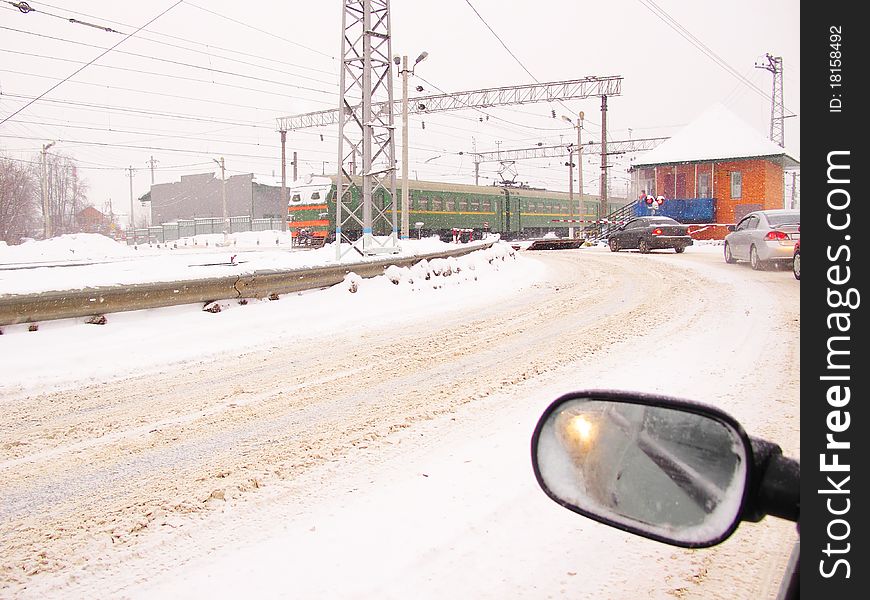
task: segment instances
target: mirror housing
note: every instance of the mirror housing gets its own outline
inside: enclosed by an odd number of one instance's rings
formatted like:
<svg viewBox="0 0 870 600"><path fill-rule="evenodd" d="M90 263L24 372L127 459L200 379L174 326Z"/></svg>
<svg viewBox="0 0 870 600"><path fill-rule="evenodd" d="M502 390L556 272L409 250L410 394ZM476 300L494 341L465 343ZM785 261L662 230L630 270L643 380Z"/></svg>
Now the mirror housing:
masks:
<svg viewBox="0 0 870 600"><path fill-rule="evenodd" d="M726 229L730 232L736 231L734 230L736 229L735 225L727 225Z"/></svg>
<svg viewBox="0 0 870 600"><path fill-rule="evenodd" d="M572 511L598 521L638 535L677 546L695 548L716 545L731 535L744 515L749 491L758 487L752 484L753 448L750 439L737 421L718 409L670 397L606 390L589 390L564 394L546 409L535 428L532 439L532 462L538 483L550 498Z"/></svg>

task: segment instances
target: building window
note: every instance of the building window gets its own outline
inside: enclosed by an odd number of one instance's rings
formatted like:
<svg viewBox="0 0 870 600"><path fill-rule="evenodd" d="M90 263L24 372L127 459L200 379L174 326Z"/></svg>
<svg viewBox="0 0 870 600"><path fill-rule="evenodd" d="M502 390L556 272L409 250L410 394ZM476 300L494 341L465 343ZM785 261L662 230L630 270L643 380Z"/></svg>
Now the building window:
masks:
<svg viewBox="0 0 870 600"><path fill-rule="evenodd" d="M698 198L711 198L710 181L710 173L699 173L698 176Z"/></svg>
<svg viewBox="0 0 870 600"><path fill-rule="evenodd" d="M731 198L737 199L742 197L742 173L739 171L735 171L730 173L731 191Z"/></svg>

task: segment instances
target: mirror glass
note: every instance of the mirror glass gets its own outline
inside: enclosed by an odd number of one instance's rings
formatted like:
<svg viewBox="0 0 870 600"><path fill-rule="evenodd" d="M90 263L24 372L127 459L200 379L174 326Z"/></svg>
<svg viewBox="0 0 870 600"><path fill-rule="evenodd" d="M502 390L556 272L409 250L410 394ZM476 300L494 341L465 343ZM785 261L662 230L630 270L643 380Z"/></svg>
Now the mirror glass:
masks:
<svg viewBox="0 0 870 600"><path fill-rule="evenodd" d="M717 542L732 529L738 519L747 477L747 448L739 433L727 423L708 415L698 414L679 407L666 407L591 398L573 398L557 406L541 425L534 452L541 482L547 492L561 503L594 518L619 525L635 532L678 545L702 546Z"/></svg>

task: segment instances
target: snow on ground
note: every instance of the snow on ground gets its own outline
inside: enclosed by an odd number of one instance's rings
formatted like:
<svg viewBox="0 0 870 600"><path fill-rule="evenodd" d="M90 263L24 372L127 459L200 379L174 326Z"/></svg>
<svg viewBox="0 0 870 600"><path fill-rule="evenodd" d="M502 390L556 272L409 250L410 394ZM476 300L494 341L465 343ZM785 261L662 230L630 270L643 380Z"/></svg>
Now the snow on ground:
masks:
<svg viewBox="0 0 870 600"><path fill-rule="evenodd" d="M220 317L203 311L199 304L108 314L106 326L84 324L85 319L64 319L40 323L38 332L31 332L27 324L3 326L0 346L4 359L0 393L32 392L71 382L121 377L188 360L198 360L214 354L295 339L302 327L311 336L351 327L363 312L371 320L392 318L413 319L445 307L478 306L542 276L540 265L528 260L507 261L515 252L503 242L492 248L456 258L429 260L409 268L391 267L385 275L365 281L351 273L344 284L325 291L302 292L283 296L277 303L268 300L222 301ZM290 250L288 245L281 248L282 234L272 231L259 234L237 234L237 266L198 267L194 266L228 260L232 253L213 244L223 236L203 236L182 242L178 252L171 247L142 246L140 252L100 235L71 235L43 242L30 242L17 247L0 247L0 288L6 293L29 293L117 284L186 279L267 269L286 269L335 263L335 248L330 246L314 250ZM404 241L403 256L413 256L457 247L437 239ZM89 258L75 266L44 266L32 269L6 267L48 262L59 263L75 255ZM279 249L257 250L256 241L277 241ZM56 366L46 373L45 361ZM506 272L508 263L519 263ZM391 277L405 285L392 284ZM461 285L468 280L479 285ZM355 285L357 290L352 297L350 288Z"/></svg>
<svg viewBox="0 0 870 600"><path fill-rule="evenodd" d="M402 463L391 462L389 451L378 462L367 456L343 466L335 480L294 483L317 491L308 505L284 506L265 489L260 502L271 506L258 512L232 505L208 517L195 543L214 543L216 551L175 571L167 566L146 581L126 582L125 598L325 597L336 590L338 575L343 597L394 597L367 586L390 580L392 587L425 598L460 597L481 583L442 577L470 557L461 537L479 528L497 541L485 555L475 554L483 581L493 573L514 579L527 598L534 597L536 573L498 572L501 564L516 564L516 553L523 554L523 531L531 523L544 523L554 543L550 570L569 580L576 575L577 553L567 552L589 535L604 544L581 560L589 590L615 589L615 597L626 598L634 583L659 579L666 560L686 563L686 570L700 563L699 555L669 548L584 520L548 501L529 475L528 439L533 421L550 399L577 384L575 372L553 378L544 389L527 387L528 404L520 410L504 411L497 396L462 408L454 417L485 423L477 437L459 436L443 418L413 430L414 439L397 438L395 444ZM388 326L407 320L431 318L446 307L472 311L546 279L547 273L533 253L515 252L504 242L493 247L424 270L437 275L425 280L423 267L389 270L384 276L362 281L352 276L328 290L287 295L276 301L225 302L219 314L204 313L198 304L109 315L105 326L86 325L81 318L45 322L33 333L24 325L4 326L0 349L3 358L0 397L8 398L45 389L148 372L169 364L203 359L212 353L242 353L245 349L294 339L302 327L313 336L353 327L360 314ZM40 267L47 290L89 286L138 273L144 281L186 277L193 262L216 262L228 252L198 240L193 248L117 247L95 237L69 236L64 240L26 244L19 248L0 247L0 265L85 260L95 264L78 266L76 278L68 277L70 267ZM278 268L334 260L334 249L291 252L278 239L278 249L258 250L256 244L236 242L245 268ZM601 365L601 385L644 390L650 381L663 382L653 363L638 363L628 372L617 362ZM411 564L431 576L428 589L414 593L402 585L403 569ZM3 287L36 288L31 269L1 270ZM419 540L447 540L455 536L455 552L431 555ZM669 379L668 392L688 395L696 381ZM475 522L455 523L454 510L471 502ZM385 518L406 519L383 541L378 526ZM721 244L703 243L688 248L686 253L721 253ZM504 531L488 532L487 517L498 510ZM445 247L440 242L421 241L413 250L418 253ZM317 572L299 578L298 565L317 565ZM709 332L697 332L689 343L700 344ZM600 244L580 252L610 252ZM167 564L172 563L172 547L164 547ZM446 477L453 483L449 488L435 484ZM685 348L661 348L678 356ZM522 485L517 485L516 472L525 473ZM558 516L540 520L541 510ZM724 329L712 337L729 335Z"/></svg>
<svg viewBox="0 0 870 600"><path fill-rule="evenodd" d="M383 276L364 281L351 275L344 284L325 291L302 292L282 297L280 302L250 300L244 305L224 300L220 317L202 311L200 304L108 314L106 326L84 324L84 319L64 319L39 323L39 332L30 332L27 324L3 326L0 348L4 357L0 393L32 392L75 382L128 376L133 373L150 372L163 366L229 351L239 352L283 339L294 339L303 325L310 336L351 327L362 313L372 320L413 320L444 307L474 309L546 276L540 264L501 242L491 249L444 261L429 261L410 270L393 267ZM233 251L214 245L222 240L221 234L185 239L169 246L141 245L138 250L97 234L66 235L46 241L35 241L16 246L0 246L0 293L28 293L108 285L165 281L231 274L267 269L287 269L336 263L333 245L314 250L290 250L289 234L270 231L233 234ZM403 256L420 255L456 246L436 239L403 241ZM442 265L452 265L451 273L427 281L421 269L442 271ZM695 244L687 252L721 252L721 246L714 243ZM198 265L228 261L234 253L239 266L202 267ZM355 280L359 290L348 307L349 289ZM605 244L584 248L584 252L607 252ZM390 276L412 282L399 287L390 282ZM46 362L55 365L48 373L42 365ZM21 268L44 263L58 265ZM470 280L478 285L461 285ZM517 260L504 260L512 254Z"/></svg>
<svg viewBox="0 0 870 600"><path fill-rule="evenodd" d="M0 294L23 294L101 286L122 285L162 281L185 280L251 273L256 270L305 268L314 266L336 264L336 250L332 244L318 249L294 247L288 232L265 231L230 234L225 245L222 234L201 235L164 244L144 244L129 246L98 234L70 234L44 241L30 241L17 246L0 245ZM436 238L403 241L400 256L413 256L438 251L451 246ZM361 259L355 254L343 258L341 262L352 262Z"/></svg>

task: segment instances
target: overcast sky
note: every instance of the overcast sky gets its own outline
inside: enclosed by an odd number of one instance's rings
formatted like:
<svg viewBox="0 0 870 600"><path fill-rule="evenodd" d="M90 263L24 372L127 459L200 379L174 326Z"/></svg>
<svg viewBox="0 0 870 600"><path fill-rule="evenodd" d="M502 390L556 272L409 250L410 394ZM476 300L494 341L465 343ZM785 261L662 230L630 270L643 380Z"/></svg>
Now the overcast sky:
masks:
<svg viewBox="0 0 870 600"><path fill-rule="evenodd" d="M153 157L155 183L176 181L184 174L219 170L214 160L224 156L228 175L247 173L280 177L280 139L275 127L277 117L335 108L337 104L342 2L261 1L255 4L215 0L132 3L97 0L28 2L36 11L25 14L4 0L0 2L0 145L3 156L32 161L47 142L57 142L49 151L74 157L90 187L89 202L103 211L111 198L113 212L127 215L130 205L129 167L133 167L133 195L137 198L149 190ZM392 50L413 60L422 50L430 53L410 83L429 94L611 75L623 76L622 96L608 98L608 140L671 136L715 102L721 102L765 137L769 134L772 73L756 67L768 52L783 59L786 115L785 143L792 155L800 154L800 98L799 3L795 0L704 2L676 0L611 0L607 2L471 0L414 1L394 0L391 4ZM577 131L558 117L585 112L584 142L601 140L600 99L591 99L411 116L409 169L413 178L473 183L474 166L468 152L571 143ZM290 132L287 153L299 152L299 174L335 171L337 152L337 127ZM537 187L567 190L568 177L563 158L517 162L518 180ZM631 154L612 158L612 191L624 194ZM588 194L597 192L600 164L597 155L584 160L584 185ZM70 78L76 71L165 10L155 22ZM481 164L482 183L489 184L497 175L498 163ZM393 93L401 99L401 83L397 76ZM69 19L111 28L118 34Z"/></svg>

